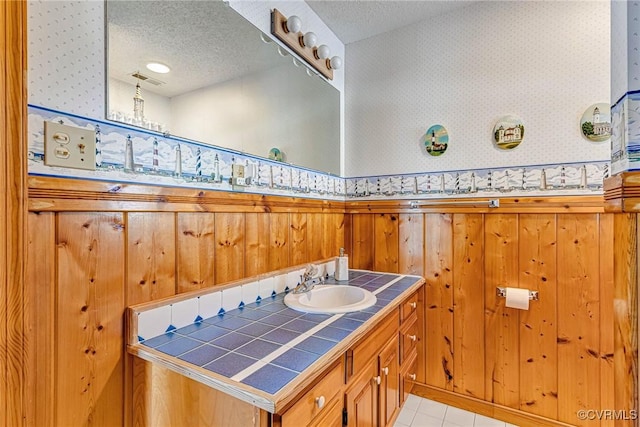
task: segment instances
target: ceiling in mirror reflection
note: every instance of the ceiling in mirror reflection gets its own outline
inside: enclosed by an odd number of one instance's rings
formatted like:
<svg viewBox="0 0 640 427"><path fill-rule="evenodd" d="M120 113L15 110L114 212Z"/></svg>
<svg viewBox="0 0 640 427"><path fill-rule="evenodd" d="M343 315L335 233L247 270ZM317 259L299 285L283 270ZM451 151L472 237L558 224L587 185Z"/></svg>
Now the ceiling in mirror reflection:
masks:
<svg viewBox="0 0 640 427"><path fill-rule="evenodd" d="M276 147L285 153L285 162L338 175L340 171L339 92L317 75L308 76L304 66L295 66L291 56L281 56L275 43L223 2L186 1L182 2L150 1L107 1L108 59L108 118L158 130L167 131L174 135L267 158L270 149ZM151 79L140 81L144 101L145 123L133 123L133 97L138 80L131 75L138 72ZM160 62L172 68L168 74L155 73L145 68L148 62Z"/></svg>

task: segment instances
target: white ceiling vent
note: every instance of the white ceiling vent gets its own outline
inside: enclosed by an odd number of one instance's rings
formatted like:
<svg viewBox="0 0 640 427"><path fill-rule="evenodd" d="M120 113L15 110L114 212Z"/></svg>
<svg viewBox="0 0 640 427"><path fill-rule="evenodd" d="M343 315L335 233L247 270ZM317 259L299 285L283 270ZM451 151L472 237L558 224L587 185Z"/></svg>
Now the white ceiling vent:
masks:
<svg viewBox="0 0 640 427"><path fill-rule="evenodd" d="M148 83L158 86L165 84L165 83L161 81L145 75L140 73L137 71L130 74L132 77L138 80L147 82Z"/></svg>

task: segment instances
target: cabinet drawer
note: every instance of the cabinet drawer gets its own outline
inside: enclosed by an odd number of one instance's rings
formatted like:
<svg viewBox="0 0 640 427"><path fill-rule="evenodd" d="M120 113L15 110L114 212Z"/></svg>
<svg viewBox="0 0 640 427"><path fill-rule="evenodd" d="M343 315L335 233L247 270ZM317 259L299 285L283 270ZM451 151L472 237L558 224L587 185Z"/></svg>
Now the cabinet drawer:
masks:
<svg viewBox="0 0 640 427"><path fill-rule="evenodd" d="M400 398L401 400L400 405L402 405L410 393L412 389L414 383L417 377L417 352L412 352L406 362L401 369L400 394Z"/></svg>
<svg viewBox="0 0 640 427"><path fill-rule="evenodd" d="M370 360L377 355L379 351L393 336L397 334L399 321L399 317L398 310L394 310L381 322L377 325L368 337L364 339L351 350L347 351L347 358L346 377L348 380L351 376L359 374Z"/></svg>
<svg viewBox="0 0 640 427"><path fill-rule="evenodd" d="M400 363L402 364L416 348L419 338L419 331L418 327L417 316L413 316L407 324L403 325L400 331L400 342L401 348L400 352L401 358Z"/></svg>
<svg viewBox="0 0 640 427"><path fill-rule="evenodd" d="M334 400L340 400L342 392L343 378L343 365L341 360L340 363L335 365L323 375L321 375L319 382L308 391L298 398L295 404L283 414L281 419L283 427L299 427L301 420L311 420L333 407Z"/></svg>
<svg viewBox="0 0 640 427"><path fill-rule="evenodd" d="M325 410L323 410L321 414L309 424L309 427L342 427L342 422L343 402L342 395L340 394L335 396L333 400L326 405L327 406Z"/></svg>
<svg viewBox="0 0 640 427"><path fill-rule="evenodd" d="M401 304L400 309L401 322L405 322L412 314L416 312L419 302L419 295L417 291L416 291Z"/></svg>

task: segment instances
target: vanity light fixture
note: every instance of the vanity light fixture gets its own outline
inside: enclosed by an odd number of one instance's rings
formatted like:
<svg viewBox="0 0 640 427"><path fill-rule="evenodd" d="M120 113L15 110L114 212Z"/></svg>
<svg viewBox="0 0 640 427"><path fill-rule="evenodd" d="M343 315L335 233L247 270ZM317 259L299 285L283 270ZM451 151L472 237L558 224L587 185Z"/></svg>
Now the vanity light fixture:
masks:
<svg viewBox="0 0 640 427"><path fill-rule="evenodd" d="M317 37L315 33L311 32L308 32L304 34L303 39L303 47L308 47L312 49L315 48L317 41Z"/></svg>
<svg viewBox="0 0 640 427"><path fill-rule="evenodd" d="M285 22L285 24L287 32L290 32L296 34L300 32L302 27L302 23L301 19L297 16L295 15L291 15Z"/></svg>
<svg viewBox="0 0 640 427"><path fill-rule="evenodd" d="M293 15L288 18L281 14L277 9L273 9L271 16L271 33L304 60L312 67L326 78L330 80L333 80L333 71L342 67L342 58L335 56L329 59L331 53L329 47L325 45L316 46L318 41L316 34L312 32L301 33L302 23L299 17Z"/></svg>
<svg viewBox="0 0 640 427"><path fill-rule="evenodd" d="M151 71L158 73L163 74L169 73L171 71L170 67L162 63L156 62L151 62L146 64L146 68L150 70Z"/></svg>
<svg viewBox="0 0 640 427"><path fill-rule="evenodd" d="M319 59L326 59L330 57L331 53L330 48L326 45L320 45L316 50L316 54Z"/></svg>

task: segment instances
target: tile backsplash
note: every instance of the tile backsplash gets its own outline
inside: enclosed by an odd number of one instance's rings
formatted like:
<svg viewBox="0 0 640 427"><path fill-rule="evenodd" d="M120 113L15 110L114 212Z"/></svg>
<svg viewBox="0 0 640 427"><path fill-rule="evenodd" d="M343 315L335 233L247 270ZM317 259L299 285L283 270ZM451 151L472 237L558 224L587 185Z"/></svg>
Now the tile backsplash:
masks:
<svg viewBox="0 0 640 427"><path fill-rule="evenodd" d="M453 197L528 196L601 194L604 178L610 176L610 165L609 161L534 165L516 167L450 171L432 171L420 173L343 178L328 174L237 152L135 127L73 115L35 106L29 106L29 141L28 145L29 173L36 175L207 189L221 191L236 191L332 200L359 199L420 199ZM48 166L44 164L44 121L51 121L96 130L96 170L92 171ZM243 165L254 175L251 184L240 189L230 184L231 167L235 164ZM128 146L133 155L133 165L125 168Z"/></svg>
<svg viewBox="0 0 640 427"><path fill-rule="evenodd" d="M210 288L208 293L179 301L171 304L138 312L138 341L142 341L157 337L165 333L224 313L264 299L270 298L288 291L300 283L300 278L304 271L304 267L295 270L260 279L237 286L218 291ZM314 265L318 266L318 275L333 274L335 263L334 258Z"/></svg>

